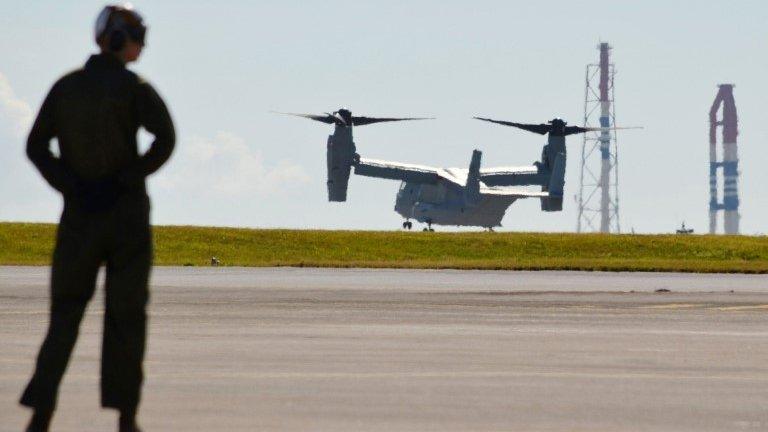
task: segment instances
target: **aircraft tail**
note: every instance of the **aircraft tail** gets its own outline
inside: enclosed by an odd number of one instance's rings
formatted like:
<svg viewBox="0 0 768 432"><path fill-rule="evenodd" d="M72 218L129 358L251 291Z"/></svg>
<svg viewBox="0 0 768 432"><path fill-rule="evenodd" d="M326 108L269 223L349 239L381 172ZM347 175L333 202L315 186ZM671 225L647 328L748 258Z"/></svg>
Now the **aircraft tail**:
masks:
<svg viewBox="0 0 768 432"><path fill-rule="evenodd" d="M465 202L470 206L474 206L478 204L481 198L480 191L480 169L482 152L474 149L468 171L464 193Z"/></svg>

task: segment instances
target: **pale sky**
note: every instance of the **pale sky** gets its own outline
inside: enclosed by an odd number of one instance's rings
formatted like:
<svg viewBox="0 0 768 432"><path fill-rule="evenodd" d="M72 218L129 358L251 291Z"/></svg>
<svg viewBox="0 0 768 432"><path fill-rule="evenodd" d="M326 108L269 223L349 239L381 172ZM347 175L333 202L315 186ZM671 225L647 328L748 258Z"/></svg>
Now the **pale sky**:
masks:
<svg viewBox="0 0 768 432"><path fill-rule="evenodd" d="M699 233L708 229L708 111L720 83L734 83L740 124L739 146L742 233L768 232L768 201L760 191L768 182L768 128L766 124L768 85L768 4L764 1L556 1L544 2L484 1L293 2L283 1L133 1L150 27L145 55L131 68L146 77L166 99L176 123L179 140L172 160L150 180L154 223L255 227L397 229L403 221L393 210L398 182L353 176L347 203L327 203L325 180L325 141L333 129L328 125L272 114L271 110L316 113L348 107L356 114L374 116L435 116L435 121L373 125L355 129L358 151L365 157L437 166L467 167L473 149L483 150L483 167L527 165L539 158L545 137L471 120L476 115L534 124L558 116L579 125L583 118L585 65L597 61L597 43L607 40L614 48L617 124L642 126L646 129L619 134L621 225L624 232L671 232L684 220ZM0 1L0 147L0 221L57 221L62 203L23 156L28 127L52 83L64 73L81 65L96 48L92 40L93 22L104 3L100 1ZM540 213L538 200L517 201L506 213L503 231L575 231L581 137L569 137L564 212Z"/></svg>

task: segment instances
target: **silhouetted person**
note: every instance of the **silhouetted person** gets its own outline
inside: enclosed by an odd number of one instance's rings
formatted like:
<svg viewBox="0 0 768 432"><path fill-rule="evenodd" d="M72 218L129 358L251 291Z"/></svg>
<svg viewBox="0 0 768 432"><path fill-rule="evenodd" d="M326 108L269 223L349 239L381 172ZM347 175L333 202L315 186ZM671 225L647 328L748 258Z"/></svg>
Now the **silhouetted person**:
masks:
<svg viewBox="0 0 768 432"><path fill-rule="evenodd" d="M90 57L84 67L66 75L56 82L44 101L28 138L27 154L49 184L64 196L64 209L58 229L52 267L49 329L37 359L36 370L21 399L21 404L35 409L27 431L47 431L55 407L59 385L67 365L87 303L93 295L98 270L102 262L106 264L106 289L101 371L101 406L119 409L119 431L139 431L135 421L143 377L142 366L145 348L148 281L152 258L149 198L146 193L145 178L160 168L172 152L176 136L166 105L152 87L124 66L137 59L142 52L146 30L140 15L128 6L107 6L98 17L94 35L102 53ZM156 137L150 148L143 156L137 150L137 132L141 126ZM60 157L53 156L50 147L53 138L58 140Z"/></svg>

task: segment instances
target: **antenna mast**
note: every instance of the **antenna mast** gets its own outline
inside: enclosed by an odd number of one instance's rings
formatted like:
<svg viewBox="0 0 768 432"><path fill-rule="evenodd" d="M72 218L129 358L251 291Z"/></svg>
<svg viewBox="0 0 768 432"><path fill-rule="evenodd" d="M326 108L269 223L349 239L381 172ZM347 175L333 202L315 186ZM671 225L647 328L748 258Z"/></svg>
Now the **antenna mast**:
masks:
<svg viewBox="0 0 768 432"><path fill-rule="evenodd" d="M620 233L618 183L618 158L616 130L604 130L597 132L588 132L583 135L583 141L581 163L580 190L578 197L578 213L577 232ZM610 52L612 48L608 43L600 43L598 47L600 54L599 64L589 64L586 68L584 127L598 127L607 128L615 125L614 83L615 69L614 64L610 62Z"/></svg>

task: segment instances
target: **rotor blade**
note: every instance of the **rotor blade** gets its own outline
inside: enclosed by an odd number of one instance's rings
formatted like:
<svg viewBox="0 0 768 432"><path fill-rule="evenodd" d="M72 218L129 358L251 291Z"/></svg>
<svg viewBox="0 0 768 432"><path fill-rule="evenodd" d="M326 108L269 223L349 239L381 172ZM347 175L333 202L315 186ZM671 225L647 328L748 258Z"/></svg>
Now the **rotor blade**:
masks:
<svg viewBox="0 0 768 432"><path fill-rule="evenodd" d="M639 129L643 129L643 127L588 127L570 126L566 126L565 131L565 136L578 133L589 132L603 131L618 130Z"/></svg>
<svg viewBox="0 0 768 432"><path fill-rule="evenodd" d="M332 124L340 122L338 118L330 114L326 113L323 115L304 114L298 113L290 113L271 111L274 113L299 117L305 118L321 122L328 124Z"/></svg>
<svg viewBox="0 0 768 432"><path fill-rule="evenodd" d="M415 117L407 118L379 118L360 116L353 116L352 121L354 126L359 126L377 123L384 122L400 121L421 120L430 120L435 118L413 118Z"/></svg>
<svg viewBox="0 0 768 432"><path fill-rule="evenodd" d="M472 117L475 119L500 124L502 125L514 127L531 132L543 135L547 133L551 130L551 125L547 124L524 124L491 119L479 117Z"/></svg>

